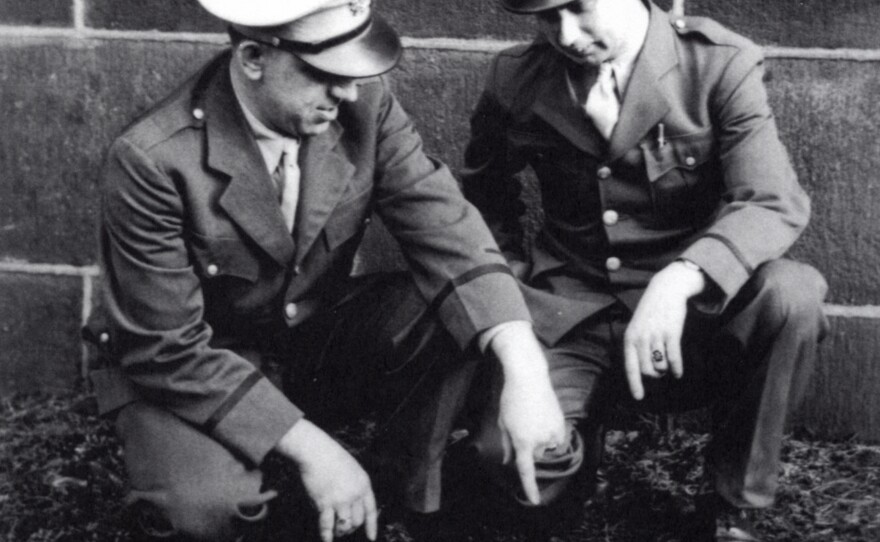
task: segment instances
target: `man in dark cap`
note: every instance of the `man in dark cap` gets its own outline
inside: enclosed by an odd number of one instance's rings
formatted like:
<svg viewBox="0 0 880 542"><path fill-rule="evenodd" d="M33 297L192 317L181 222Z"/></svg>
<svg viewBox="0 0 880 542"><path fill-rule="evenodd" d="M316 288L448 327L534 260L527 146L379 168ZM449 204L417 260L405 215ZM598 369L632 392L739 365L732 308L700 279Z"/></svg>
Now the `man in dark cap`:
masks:
<svg viewBox="0 0 880 542"><path fill-rule="evenodd" d="M624 383L634 400L662 398L676 408L711 405L714 438L708 454L712 489L700 502L699 520L688 540L758 540L747 511L772 505L777 484L780 444L787 414L804 387L825 322L821 308L826 289L824 279L810 266L781 258L807 224L810 207L779 140L762 81L763 61L759 47L706 18L673 16L644 0L501 0L507 11L535 15L541 32L533 43L503 51L494 61L485 90L472 118L472 138L466 152L465 195L481 210L520 282L534 319L536 332L546 347L552 379L567 419L584 431L589 450L599 439L582 428L595 426L613 383ZM543 224L530 251L524 251L522 174L530 170L537 178L543 213Z"/></svg>
<svg viewBox="0 0 880 542"><path fill-rule="evenodd" d="M464 199L448 169L423 153L421 140L381 76L396 65L402 50L397 34L361 0L199 0L206 9L229 23L232 46L132 126L111 146L103 174L101 227L102 303L90 320L85 335L99 346L99 363L91 373L102 412L114 413L131 486L128 502L144 537L234 541L273 516L302 513L278 509L275 491L263 476L264 459L271 451L296 466L304 493L316 509L320 535L325 542L363 528L370 540L377 536L377 505L370 478L354 457L317 424L363 413L365 406L395 410L380 435L395 443L387 452L398 470L404 504L425 513L439 507L439 464L453 419L459 408L480 354L496 360L503 379L498 424L528 500L538 503L533 457L564 442L564 422L522 295L480 214ZM412 272L351 277L355 254L374 211L398 242ZM266 375L280 367L277 388Z"/></svg>

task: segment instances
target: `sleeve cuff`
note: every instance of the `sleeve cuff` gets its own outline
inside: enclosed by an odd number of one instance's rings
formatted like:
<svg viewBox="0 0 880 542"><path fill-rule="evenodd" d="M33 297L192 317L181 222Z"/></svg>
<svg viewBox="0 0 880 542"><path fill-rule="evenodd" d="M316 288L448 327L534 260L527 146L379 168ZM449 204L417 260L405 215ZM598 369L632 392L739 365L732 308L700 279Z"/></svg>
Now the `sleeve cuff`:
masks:
<svg viewBox="0 0 880 542"><path fill-rule="evenodd" d="M707 276L723 293L722 307L726 305L736 294L749 278L750 273L742 263L725 243L713 237L701 237L680 255L680 257L691 261L700 267Z"/></svg>
<svg viewBox="0 0 880 542"><path fill-rule="evenodd" d="M275 446L284 434L303 417L303 412L290 402L280 390L263 377L253 386L217 424L211 434L214 438L230 448L238 451L256 465L260 464L264 458Z"/></svg>
<svg viewBox="0 0 880 542"><path fill-rule="evenodd" d="M439 316L461 348L468 348L479 334L505 322L520 321L532 322L529 312L517 283L511 275L506 273L493 272L481 275L465 283L457 285L439 307Z"/></svg>

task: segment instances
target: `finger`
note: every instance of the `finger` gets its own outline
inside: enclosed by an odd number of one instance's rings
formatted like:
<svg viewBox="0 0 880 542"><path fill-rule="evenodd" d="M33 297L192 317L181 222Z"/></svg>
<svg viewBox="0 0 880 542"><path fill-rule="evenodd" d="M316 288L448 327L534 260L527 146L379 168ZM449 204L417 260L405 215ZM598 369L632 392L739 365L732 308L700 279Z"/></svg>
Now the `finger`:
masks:
<svg viewBox="0 0 880 542"><path fill-rule="evenodd" d="M332 542L333 537L335 513L332 507L328 507L320 510L319 521L319 529L321 540L324 542Z"/></svg>
<svg viewBox="0 0 880 542"><path fill-rule="evenodd" d="M661 376L665 374L669 369L669 364L668 357L666 353L666 347L662 344L655 344L651 350L651 360L653 369Z"/></svg>
<svg viewBox="0 0 880 542"><path fill-rule="evenodd" d="M365 515L365 529L366 535L369 540L374 541L377 539L378 531L378 512L375 498L372 490L369 490L363 500Z"/></svg>
<svg viewBox="0 0 880 542"><path fill-rule="evenodd" d="M640 365L643 376L647 376L653 378L659 378L660 374L655 370L652 359L653 354L650 346L651 342L646 341L641 343L641 345L636 352L638 352Z"/></svg>
<svg viewBox="0 0 880 542"><path fill-rule="evenodd" d="M356 505L351 507L343 506L336 510L336 517L334 527L334 533L335 537L342 537L347 535L354 531L357 526L354 519L355 514L352 511L359 507Z"/></svg>
<svg viewBox="0 0 880 542"><path fill-rule="evenodd" d="M681 343L679 337L674 337L667 340L666 347L667 360L672 373L675 378L682 378L684 370L683 365L683 358L681 350Z"/></svg>
<svg viewBox="0 0 880 542"><path fill-rule="evenodd" d="M624 367L627 380L631 394L635 400L641 400L644 396L644 391L642 383L640 367L636 348L631 344L625 344L624 349Z"/></svg>
<svg viewBox="0 0 880 542"><path fill-rule="evenodd" d="M355 530L364 524L365 518L365 507L363 502L359 502L352 506L351 523L351 531Z"/></svg>
<svg viewBox="0 0 880 542"><path fill-rule="evenodd" d="M517 468L523 489L527 499L532 505L540 505L540 494L535 476L535 471L533 453L526 453L526 451L517 449L516 454L516 460Z"/></svg>

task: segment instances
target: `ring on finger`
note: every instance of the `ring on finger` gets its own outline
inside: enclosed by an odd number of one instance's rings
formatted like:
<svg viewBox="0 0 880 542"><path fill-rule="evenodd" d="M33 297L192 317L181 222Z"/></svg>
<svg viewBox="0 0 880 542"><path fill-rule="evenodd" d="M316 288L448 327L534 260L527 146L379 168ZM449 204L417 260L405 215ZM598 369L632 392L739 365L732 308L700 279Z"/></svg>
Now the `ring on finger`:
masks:
<svg viewBox="0 0 880 542"><path fill-rule="evenodd" d="M342 517L338 517L336 520L336 527L339 528L346 528L348 527L350 523L350 519L348 518Z"/></svg>
<svg viewBox="0 0 880 542"><path fill-rule="evenodd" d="M662 351L658 349L656 349L652 351L652 361L655 363L660 363L664 361L665 357Z"/></svg>

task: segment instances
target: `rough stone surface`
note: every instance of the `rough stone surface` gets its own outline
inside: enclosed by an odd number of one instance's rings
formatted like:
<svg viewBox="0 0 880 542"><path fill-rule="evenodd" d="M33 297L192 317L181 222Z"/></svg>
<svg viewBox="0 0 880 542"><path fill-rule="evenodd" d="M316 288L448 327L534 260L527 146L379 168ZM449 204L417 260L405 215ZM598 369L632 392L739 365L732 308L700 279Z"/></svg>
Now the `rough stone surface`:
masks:
<svg viewBox="0 0 880 542"><path fill-rule="evenodd" d="M72 0L0 0L0 24L54 27L72 26Z"/></svg>
<svg viewBox="0 0 880 542"><path fill-rule="evenodd" d="M816 265L825 275L831 286L830 300L836 303L880 305L880 180L880 146L876 137L880 114L873 97L880 93L879 63L774 60L769 62L767 85L782 136L803 185L813 198L813 216L810 226L793 251L793 256Z"/></svg>
<svg viewBox="0 0 880 542"><path fill-rule="evenodd" d="M880 19L880 4L875 0L839 0L835 2L824 0L743 0L730 1L703 0L686 0L686 10L688 14L709 16L762 44L773 44L796 47L846 48L880 48L880 35L877 30Z"/></svg>
<svg viewBox="0 0 880 542"><path fill-rule="evenodd" d="M7 130L0 134L0 163L5 173L0 188L0 256L38 262L79 264L94 263L94 228L96 208L96 181L103 152L115 134L219 48L213 45L124 41L17 39L0 40L0 93L0 112ZM829 300L844 304L880 304L880 283L876 279L876 269L880 269L880 182L880 148L874 135L880 116L872 98L880 92L876 63L773 59L768 62L768 86L782 134L805 187L814 196L814 222L792 254L819 267L833 285ZM394 73L394 85L405 107L412 113L425 140L426 148L455 168L459 168L468 130L468 117L482 87L490 58L489 54L409 49L401 68Z"/></svg>
<svg viewBox="0 0 880 542"><path fill-rule="evenodd" d="M79 375L78 361L81 353L78 337L81 311L81 279L74 277L38 276L0 273L0 342L0 396L19 391L30 391L40 389L71 389Z"/></svg>
<svg viewBox="0 0 880 542"><path fill-rule="evenodd" d="M97 203L97 179L103 155L114 135L136 116L179 83L180 79L210 55L212 46L178 43L142 43L126 41L83 41L59 39L26 39L0 38L0 116L3 120L0 146L0 257L36 262L82 265L95 262L95 226Z"/></svg>
<svg viewBox="0 0 880 542"><path fill-rule="evenodd" d="M821 347L816 369L803 402L793 419L793 426L803 426L818 435L825 437L844 438L855 436L860 440L880 441L880 347L880 319L831 318L831 332Z"/></svg>
<svg viewBox="0 0 880 542"><path fill-rule="evenodd" d="M533 16L516 15L505 11L496 0L420 0L415 2L411 0L381 0L376 2L377 12L385 16L404 36L424 38L437 37L468 38L491 38L509 40L522 40L529 39L535 34L536 28ZM672 0L660 0L658 4L668 9Z"/></svg>
<svg viewBox="0 0 880 542"><path fill-rule="evenodd" d="M86 25L93 28L139 30L154 30L184 32L223 32L225 25L205 11L196 0L176 0L172 2L165 0L87 0Z"/></svg>

